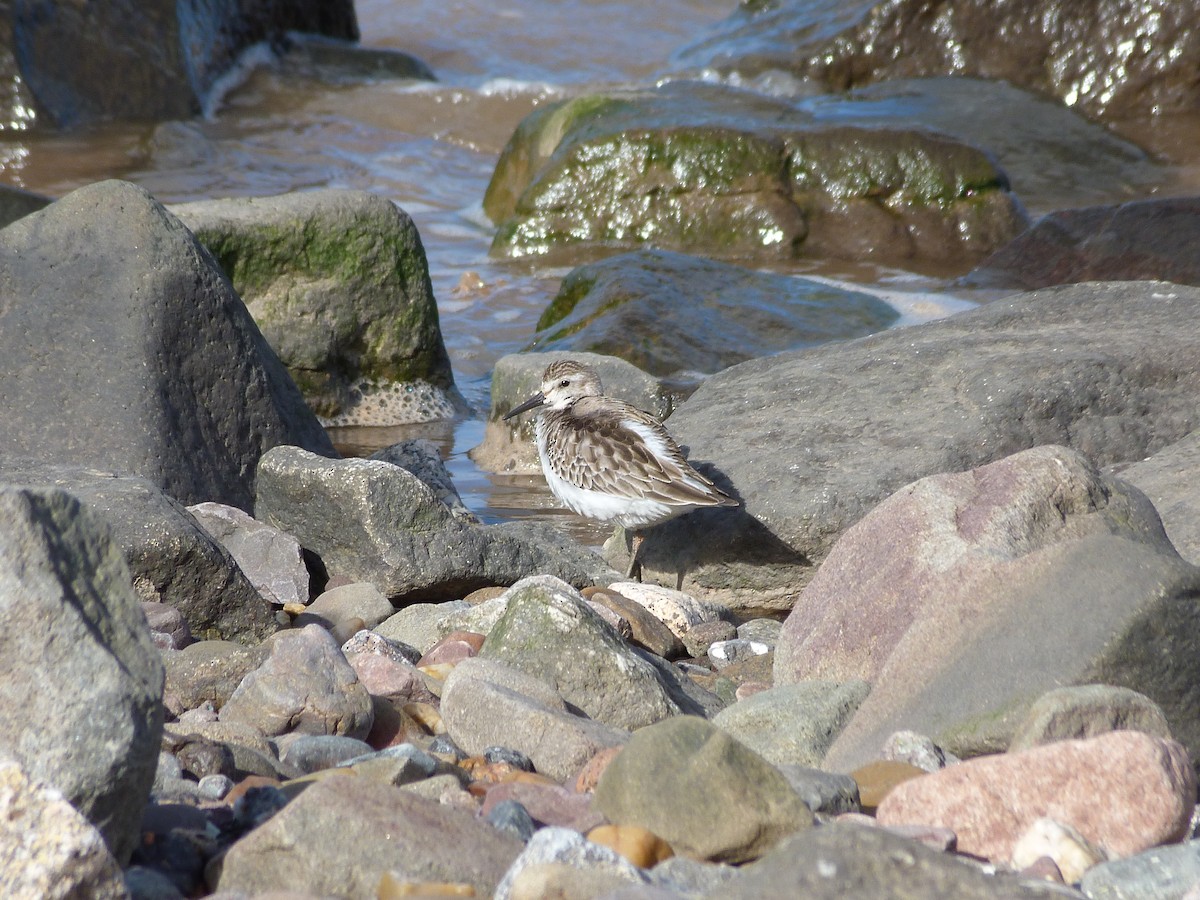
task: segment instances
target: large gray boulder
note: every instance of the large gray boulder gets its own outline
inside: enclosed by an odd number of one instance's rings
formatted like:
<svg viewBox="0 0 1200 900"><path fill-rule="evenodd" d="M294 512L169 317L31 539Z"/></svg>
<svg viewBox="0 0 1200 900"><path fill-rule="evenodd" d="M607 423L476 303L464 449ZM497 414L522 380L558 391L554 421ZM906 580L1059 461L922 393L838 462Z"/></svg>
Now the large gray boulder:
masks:
<svg viewBox="0 0 1200 900"><path fill-rule="evenodd" d="M888 735L902 728L917 729L960 757L1005 750L1035 699L1055 686L1098 682L1137 690L1161 706L1175 736L1194 752L1200 745L1200 723L1193 700L1200 683L1200 570L1184 562L1171 546L1149 501L1135 488L1100 474L1080 453L1059 447L1038 447L965 473L931 476L899 490L844 534L786 620L776 651L776 684L819 678L866 680L873 688L826 754L824 766L845 772L876 758Z"/></svg>
<svg viewBox="0 0 1200 900"><path fill-rule="evenodd" d="M284 442L332 455L332 444L218 267L187 229L141 188L116 180L87 186L0 231L0 396L6 399L7 422L0 434L0 473L10 455L145 477L181 503L217 501L249 510L253 496L255 465L264 450Z"/></svg>
<svg viewBox="0 0 1200 900"><path fill-rule="evenodd" d="M549 572L579 587L618 578L597 555L562 537L551 526L520 523L480 526L457 517L427 485L405 469L377 460L330 460L294 447L278 447L262 457L256 517L295 536L303 547L318 554L332 576L373 583L394 602L457 598L480 587L512 584L534 572Z"/></svg>
<svg viewBox="0 0 1200 900"><path fill-rule="evenodd" d="M234 3L180 4L166 0L137 3L124 0L96 5L69 5L22 2L11 5L0 50L0 61L13 87L3 102L3 120L67 127L108 119L183 119L199 113L214 84L234 65L241 53L255 43L282 41L288 32L309 32L356 41L358 28L352 0L248 0Z"/></svg>
<svg viewBox="0 0 1200 900"><path fill-rule="evenodd" d="M1139 282L1058 287L1011 297L947 319L840 344L743 363L709 378L669 419L673 436L691 449L692 463L744 501L743 510L698 511L649 531L643 550L644 577L741 607L788 609L839 536L884 498L911 481L934 473L962 471L1041 444L1062 444L1081 451L1101 465L1142 459L1181 438L1200 423L1200 334L1193 324L1200 311L1200 289L1169 284ZM610 554L620 568L624 541L611 543Z"/></svg>
<svg viewBox="0 0 1200 900"><path fill-rule="evenodd" d="M209 200L177 205L171 208L220 263L266 338L316 413L330 424L397 425L452 417L465 406L456 391L440 329L424 248L412 218L385 198L361 191L329 190L264 197Z"/></svg>
<svg viewBox="0 0 1200 900"><path fill-rule="evenodd" d="M231 555L182 506L144 478L118 476L71 466L46 465L40 461L9 457L0 468L0 481L23 486L52 487L67 491L101 516L111 529L111 540L121 549L130 568L135 591L143 601L164 603L180 611L195 637L237 640L249 644L260 640L277 629L269 603L252 584Z"/></svg>
<svg viewBox="0 0 1200 900"><path fill-rule="evenodd" d="M6 673L0 684L0 754L16 760L30 777L53 787L99 829L116 860L126 863L139 838L138 825L156 770L163 723L163 666L148 629L126 565L100 517L63 492L0 488L0 670Z"/></svg>

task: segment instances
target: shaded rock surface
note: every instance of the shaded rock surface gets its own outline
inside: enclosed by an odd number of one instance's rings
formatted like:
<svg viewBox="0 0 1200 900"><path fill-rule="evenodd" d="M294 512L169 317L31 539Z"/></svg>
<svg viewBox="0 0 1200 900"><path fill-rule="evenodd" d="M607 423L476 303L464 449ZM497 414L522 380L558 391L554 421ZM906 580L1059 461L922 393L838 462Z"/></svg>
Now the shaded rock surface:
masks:
<svg viewBox="0 0 1200 900"><path fill-rule="evenodd" d="M517 522L483 527L455 517L430 488L405 469L376 460L329 460L296 448L278 448L262 459L256 516L296 536L302 546L317 553L332 575L373 583L393 602L460 596L479 587L514 583L532 572L547 572L581 586L616 577L596 555L565 538L549 525Z"/></svg>
<svg viewBox="0 0 1200 900"><path fill-rule="evenodd" d="M619 755L609 764L596 788L596 803L613 824L642 826L667 841L676 851L696 858L735 863L755 859L790 834L812 826L812 814L781 773L761 757L708 722L692 716L678 716L637 731Z"/></svg>
<svg viewBox="0 0 1200 900"><path fill-rule="evenodd" d="M815 678L860 678L872 683L872 690L831 748L825 764L841 770L871 760L887 736L900 728L917 728L959 756L1004 750L1033 699L1057 685L1098 681L1139 690L1160 704L1186 744L1200 746L1190 698L1200 681L1189 644L1200 619L1200 571L1181 560L1170 545L1148 500L1128 485L1101 475L1083 456L1064 448L1042 446L965 473L931 476L897 492L846 533L800 598L785 624L776 653L776 683Z"/></svg>
<svg viewBox="0 0 1200 900"><path fill-rule="evenodd" d="M692 463L744 501L742 511L698 511L653 529L643 548L644 577L734 605L787 609L841 533L888 495L917 478L936 473L962 471L1040 444L1061 443L1087 454L1099 465L1141 459L1183 437L1200 423L1194 399L1200 389L1200 341L1191 325L1200 309L1200 290L1176 285L1139 283L1061 286L1010 298L943 320L844 343L744 363L710 377L670 418L672 436L691 448ZM626 552L611 554L619 569Z"/></svg>
<svg viewBox="0 0 1200 900"><path fill-rule="evenodd" d="M1089 738L1112 731L1133 730L1168 739L1172 736L1166 717L1161 708L1146 696L1133 690L1105 685L1082 685L1051 690L1037 699L1030 707L1025 719L1018 724L1009 747L1010 752L1061 740Z"/></svg>
<svg viewBox="0 0 1200 900"><path fill-rule="evenodd" d="M1168 536L1181 555L1190 562L1200 565L1200 481L1193 476L1200 468L1200 429L1143 460L1131 464L1114 466L1110 469L1122 479L1134 485L1152 500L1161 517Z"/></svg>
<svg viewBox="0 0 1200 900"><path fill-rule="evenodd" d="M765 273L712 260L659 250L648 250L619 255L579 267L565 277L555 298L539 320L531 349L593 352L623 358L653 375L664 376L682 372L712 373L747 359L872 333L895 323L899 313L876 297L801 278Z"/></svg>
<svg viewBox="0 0 1200 900"><path fill-rule="evenodd" d="M438 449L431 440L415 439L395 444L371 454L369 458L381 460L403 468L416 476L429 487L456 516L473 522L476 518L466 507L460 497Z"/></svg>
<svg viewBox="0 0 1200 900"><path fill-rule="evenodd" d="M471 459L483 469L499 472L541 472L534 438L534 416L526 415L509 422L502 422L502 416L538 391L545 368L556 359L570 358L592 367L601 378L606 394L629 403L662 419L669 415L673 407L672 399L655 378L623 359L585 352L550 351L543 353L522 353L503 356L496 363L491 382L491 407L483 441L469 452Z"/></svg>
<svg viewBox="0 0 1200 900"><path fill-rule="evenodd" d="M284 890L359 898L374 898L382 875L393 871L399 880L419 882L466 882L481 896L490 896L521 849L520 842L466 813L417 796L400 788L351 777L331 777L313 784L267 823L233 846L224 861L218 884L220 891L262 892Z"/></svg>
<svg viewBox="0 0 1200 900"><path fill-rule="evenodd" d="M16 6L5 34L0 59L19 73L13 93L5 98L4 121L36 121L58 127L69 127L111 119L182 119L198 114L215 84L235 63L241 53L255 43L281 40L288 31L311 32L355 41L359 34L352 0L303 0L294 3L258 2L205 5L194 9L167 2L63 7L50 16L37 4Z"/></svg>
<svg viewBox="0 0 1200 900"><path fill-rule="evenodd" d="M839 121L821 123L789 101L699 82L668 82L656 88L587 95L539 107L521 123L501 155L484 200L485 211L499 227L490 252L497 256L574 255L648 246L729 258L788 261L802 255L873 259L884 263L941 261L959 265L993 250L1024 228L1025 216L1007 189L1007 179L981 150L930 130L857 123L850 108Z"/></svg>
<svg viewBox="0 0 1200 900"><path fill-rule="evenodd" d="M1001 80L1055 98L1094 117L1115 118L1194 108L1197 88L1183 59L1199 51L1193 28L1196 5L1158 0L1132 7L1118 0L1081 4L1063 0L1043 0L1034 4L958 0L934 6L919 0L891 2L817 3L789 0L783 3L744 5L712 33L680 53L681 62L746 76L777 69L840 90L887 79L949 74Z"/></svg>
<svg viewBox="0 0 1200 900"><path fill-rule="evenodd" d="M1045 817L1077 829L1083 837L1116 857L1129 856L1160 844L1175 842L1186 836L1195 804L1196 780L1185 750L1176 742L1126 730L1079 741L1063 741L1023 751L974 759L896 786L882 801L876 815L880 824L917 824L950 827L958 837L958 850L1001 862L1010 860L1017 841L1035 820Z"/></svg>
<svg viewBox="0 0 1200 900"><path fill-rule="evenodd" d="M53 487L67 491L101 515L110 528L112 540L121 548L132 574L134 589L144 601L165 603L185 617L189 631L198 638L215 638L254 642L277 630L269 604L231 554L204 529L190 512L145 478L115 475L107 472L14 457L0 459L0 482Z"/></svg>
<svg viewBox="0 0 1200 900"><path fill-rule="evenodd" d="M125 563L100 517L63 492L0 489L0 648L0 669L7 673L0 684L0 753L19 762L31 779L53 787L96 827L119 863L127 861L138 839L138 824L156 769L163 720L162 695L164 674Z"/></svg>
<svg viewBox="0 0 1200 900"><path fill-rule="evenodd" d="M0 434L0 462L12 455L144 477L184 504L215 501L250 510L257 459L268 448L286 442L331 455L333 446L217 265L186 228L141 188L118 180L86 186L5 228L0 235L0 353L7 362L0 372L0 395L5 397L10 419ZM54 334L59 352L48 354L29 334Z"/></svg>
<svg viewBox="0 0 1200 900"><path fill-rule="evenodd" d="M227 274L264 335L316 413L332 424L396 425L452 417L463 403L455 391L421 239L409 215L385 198L360 191L326 190L276 196L199 201L170 208L210 251Z"/></svg>

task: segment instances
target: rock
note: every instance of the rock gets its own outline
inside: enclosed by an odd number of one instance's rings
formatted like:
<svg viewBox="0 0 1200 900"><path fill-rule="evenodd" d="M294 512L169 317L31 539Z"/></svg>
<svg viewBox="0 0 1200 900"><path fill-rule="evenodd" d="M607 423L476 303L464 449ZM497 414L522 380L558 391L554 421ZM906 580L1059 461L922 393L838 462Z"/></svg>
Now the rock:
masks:
<svg viewBox="0 0 1200 900"><path fill-rule="evenodd" d="M165 672L164 703L168 712L175 716L202 706L206 701L218 709L224 705L245 676L264 662L269 650L263 645L249 647L227 641L201 641L190 645L178 653L168 654L163 657Z"/></svg>
<svg viewBox="0 0 1200 900"><path fill-rule="evenodd" d="M1113 731L1134 730L1164 738L1172 738L1171 731L1161 708L1147 697L1133 690L1105 685L1082 685L1051 690L1043 695L1032 704L1024 720L1017 725L1008 750L1013 751L1062 740L1086 738Z"/></svg>
<svg viewBox="0 0 1200 900"><path fill-rule="evenodd" d="M629 624L631 642L664 659L673 659L684 655L685 649L683 642L659 619L640 604L611 589L586 589L581 593L590 602L600 604Z"/></svg>
<svg viewBox="0 0 1200 900"><path fill-rule="evenodd" d="M390 700L401 705L414 702L436 702L436 697L432 692L425 675L419 671L414 663L387 653L364 652L344 654L363 687L373 696Z"/></svg>
<svg viewBox="0 0 1200 900"><path fill-rule="evenodd" d="M0 333L0 355L8 361L0 375L0 391L12 413L0 437L0 462L10 456L145 477L181 503L216 501L249 510L254 493L255 466L262 453L276 444L292 444L332 456L331 443L215 263L186 228L143 189L123 182L108 181L86 186L5 228L0 243L0 277L5 324ZM70 364L28 336L53 334L56 347L70 347Z"/></svg>
<svg viewBox="0 0 1200 900"><path fill-rule="evenodd" d="M45 898L49 900L84 897L100 900L124 900L127 896L121 870L100 832L54 789L31 779L17 762L3 759L0 763L0 863L6 895L10 897Z"/></svg>
<svg viewBox="0 0 1200 900"><path fill-rule="evenodd" d="M690 632L701 625L720 622L717 610L698 601L686 593L656 584L623 581L609 584L609 588L638 603L666 625L682 640L686 640Z"/></svg>
<svg viewBox="0 0 1200 900"><path fill-rule="evenodd" d="M282 736L278 741L281 762L307 774L334 767L353 759L372 753L374 749L363 741L343 735L325 734L296 734Z"/></svg>
<svg viewBox="0 0 1200 900"><path fill-rule="evenodd" d="M1145 900L1163 898L1185 898L1194 894L1196 885L1200 883L1200 841L1192 840L1173 846L1157 847L1132 857L1099 864L1087 871L1080 886L1086 896L1095 900Z"/></svg>
<svg viewBox="0 0 1200 900"><path fill-rule="evenodd" d="M861 805L865 812L873 813L887 795L898 786L910 780L927 774L925 770L907 762L888 760L876 760L854 770L850 775L858 785Z"/></svg>
<svg viewBox="0 0 1200 900"><path fill-rule="evenodd" d="M9 457L0 459L0 481L67 490L105 519L131 570L135 590L145 602L164 603L180 611L193 635L206 639L228 639L246 643L257 642L277 629L270 607L228 551L204 529L190 512L145 478L120 476L75 466L50 464L37 460Z"/></svg>
<svg viewBox="0 0 1200 900"><path fill-rule="evenodd" d="M595 793L597 806L613 824L643 826L669 843L676 851L695 858L737 863L755 859L791 833L812 826L813 816L782 775L761 757L702 719L681 715L637 731L601 777Z"/></svg>
<svg viewBox="0 0 1200 900"><path fill-rule="evenodd" d="M553 896L600 896L623 883L648 884L647 876L615 851L589 841L577 832L562 828L548 827L537 831L505 874L495 891L494 900L509 900ZM547 883L558 885L570 879L572 871L589 886L606 876L607 890L581 890L579 885L564 893L549 893ZM563 864L570 870L541 874L534 871L549 864Z"/></svg>
<svg viewBox="0 0 1200 900"><path fill-rule="evenodd" d="M536 576L522 580L508 592L507 610L486 639L479 657L500 661L548 683L567 701L593 719L616 728L635 729L681 712L680 703L688 703L650 662L639 656L600 618L570 586L550 576Z"/></svg>
<svg viewBox="0 0 1200 900"><path fill-rule="evenodd" d="M469 605L460 600L437 603L415 603L406 605L374 629L380 636L409 645L418 651L417 658L433 646L443 635L438 624L450 615L468 610Z"/></svg>
<svg viewBox="0 0 1200 900"><path fill-rule="evenodd" d="M653 883L663 889L687 896L706 896L711 892L715 892L735 877L739 869L729 865L704 862L681 856L674 856L655 866L650 873Z"/></svg>
<svg viewBox="0 0 1200 900"><path fill-rule="evenodd" d="M1062 898L1061 887L1023 882L1011 874L1001 872L988 874L976 865L880 828L868 828L851 824L833 824L800 832L784 840L759 861L742 868L737 876L706 896L712 900L758 900L765 897L803 897L815 900L837 900L844 897L954 897L960 900L993 900L998 897L1020 900Z"/></svg>
<svg viewBox="0 0 1200 900"><path fill-rule="evenodd" d="M484 209L498 228L491 250L492 256L554 255L569 259L590 248L637 249L645 245L715 257L778 262L813 255L855 258L868 254L881 262L941 261L953 264L982 256L1022 230L1025 216L1007 189L1007 179L980 150L933 131L860 122L848 104L837 121L821 121L787 100L697 81L669 81L651 89L629 89L576 97L539 107L520 124L501 155L484 199ZM612 158L639 159L633 167L612 168Z"/></svg>
<svg viewBox="0 0 1200 900"><path fill-rule="evenodd" d="M318 596L294 621L295 627L302 627L307 624L317 624L331 630L340 624L354 618L361 619L368 630L374 628L394 614L396 610L383 594L371 583L359 582L330 589Z"/></svg>
<svg viewBox="0 0 1200 900"><path fill-rule="evenodd" d="M386 637L375 631L361 630L344 643L341 648L344 655L352 662L355 655L364 655L381 656L391 661L416 665L422 654L418 649L398 640Z"/></svg>
<svg viewBox="0 0 1200 900"><path fill-rule="evenodd" d="M737 636L737 630L733 624L720 620L710 622L699 622L692 628L685 632L684 639L686 649L693 657L702 658L707 656L709 648L715 644L730 640Z"/></svg>
<svg viewBox="0 0 1200 900"><path fill-rule="evenodd" d="M523 843L527 843L531 839L537 828L528 812L520 802L511 799L507 799L495 803L485 815L487 820L493 827L518 839Z"/></svg>
<svg viewBox="0 0 1200 900"><path fill-rule="evenodd" d="M455 743L471 754L480 754L489 746L500 744L519 750L531 759L536 770L561 782L574 777L588 760L604 749L621 745L629 738L627 732L568 712L566 703L554 688L535 677L501 662L486 658L475 658L462 661L447 679L443 690L441 710L449 733Z"/></svg>
<svg viewBox="0 0 1200 900"><path fill-rule="evenodd" d="M846 533L789 615L777 649L776 683L817 678L864 679L873 689L832 746L823 764L834 769L849 768L873 757L885 738L900 726L919 729L961 757L1005 748L1030 699L1059 684L1097 680L1134 687L1159 702L1184 741L1200 742L1184 684L1200 683L1200 666L1192 673L1189 652L1173 644L1188 634L1200 607L1190 599L1200 585L1200 571L1183 562L1172 549L1147 498L1126 484L1101 475L1081 454L1057 446L1028 450L967 473L928 477L896 493ZM1148 616L1166 627L1148 631L1140 624Z"/></svg>
<svg viewBox="0 0 1200 900"><path fill-rule="evenodd" d="M491 385L491 405L483 441L469 452L470 458L482 469L495 472L541 472L534 438L534 417L528 416L510 423L502 420L503 415L533 394L539 387L544 370L553 361L565 358L575 359L593 368L601 378L607 395L623 400L662 419L671 412L673 402L656 379L623 359L582 352L559 352L510 354L499 358L494 367Z"/></svg>
<svg viewBox="0 0 1200 900"><path fill-rule="evenodd" d="M320 555L332 575L373 583L395 604L459 595L480 586L514 583L531 572L547 572L582 586L613 575L598 557L562 536L548 524L518 523L478 526L458 520L423 482L404 469L376 460L329 460L297 448L276 448L260 461L257 516L295 535L302 545Z"/></svg>
<svg viewBox="0 0 1200 900"><path fill-rule="evenodd" d="M1159 283L1125 283L1051 288L1002 300L942 320L839 344L747 362L710 377L670 417L672 436L691 448L693 463L733 485L745 504L742 511L700 510L655 528L643 547L644 579L664 582L736 610L789 609L842 533L890 494L925 475L970 469L1030 447L1057 442L1086 453L1098 466L1142 458L1188 433L1196 424L1193 399L1200 391L1200 339L1190 327L1200 307L1200 289ZM806 448L801 453L779 454L780 446ZM1052 360L1056 378L1045 378L1047 362Z"/></svg>
<svg viewBox="0 0 1200 900"><path fill-rule="evenodd" d="M99 9L69 8L54 16L40 16L35 9L22 10L14 18L3 49L9 67L19 67L18 86L6 101L4 121L33 120L52 127L68 128L114 119L186 119L199 114L214 89L251 45L280 42L288 32L312 32L353 41L359 36L353 3L343 0L330 4L308 0L302 3L215 6L194 10L179 8L173 3L151 3L135 9L121 5ZM97 78L96 72L108 73L109 77Z"/></svg>
<svg viewBox="0 0 1200 900"><path fill-rule="evenodd" d="M1012 859L1014 845L1038 818L1048 818L1077 830L1084 838L1115 857L1129 856L1159 844L1177 841L1186 836L1196 797L1196 781L1184 749L1175 742L1135 732L1114 732L1094 738L1056 743L1010 754L975 759L897 786L880 804L876 815L881 824L906 823L932 824L950 828L957 834L959 851L1002 861Z"/></svg>
<svg viewBox="0 0 1200 900"><path fill-rule="evenodd" d="M0 684L0 755L15 760L30 780L52 787L98 829L117 862L127 862L138 839L138 822L154 778L162 730L163 666L151 638L125 562L98 515L64 492L0 488L0 640L0 670L6 673Z"/></svg>
<svg viewBox="0 0 1200 900"><path fill-rule="evenodd" d="M270 655L264 663L246 676L219 712L221 721L251 725L270 737L294 731L307 734L334 734L365 738L373 723L370 697L329 633L318 626L310 625L296 631L281 633L273 642Z"/></svg>
<svg viewBox="0 0 1200 900"><path fill-rule="evenodd" d="M750 698L728 706L713 718L713 724L775 765L819 766L830 744L870 691L869 685L860 681L843 683L811 681L777 687L757 693Z"/></svg>
<svg viewBox="0 0 1200 900"><path fill-rule="evenodd" d="M40 210L52 202L52 198L9 185L4 185L0 190L0 229L33 212Z"/></svg>
<svg viewBox="0 0 1200 900"><path fill-rule="evenodd" d="M604 822L604 816L595 808L591 794L577 794L559 785L535 784L517 781L495 784L488 789L480 814L489 817L499 803L518 803L539 827L549 826L569 828L582 833L587 833Z"/></svg>
<svg viewBox="0 0 1200 900"><path fill-rule="evenodd" d="M960 760L952 754L947 754L945 750L937 745L929 737L908 730L894 732L885 742L882 751L882 760L903 762L927 772L937 771Z"/></svg>
<svg viewBox="0 0 1200 900"><path fill-rule="evenodd" d="M727 73L735 69L744 79L774 69L840 90L891 78L927 77L949 74L1002 80L1057 100L1092 117L1118 120L1153 108L1161 113L1192 108L1197 91L1182 60L1196 46L1197 38L1187 25L1193 6L1152 6L1130 15L1124 6L1111 0L1084 8L1054 0L1044 0L1035 6L1018 8L961 0L934 12L917 0L894 3L865 3L850 13L839 7L815 9L797 1L773 8L740 10L695 45L681 52L682 62ZM1144 47L1136 60L1129 59L1128 46Z"/></svg>
<svg viewBox="0 0 1200 900"><path fill-rule="evenodd" d="M617 255L573 269L563 280L558 293L537 323L538 331L529 349L591 352L619 357L654 375L667 376L682 372L712 373L748 359L872 333L892 325L900 314L875 296L801 278L762 272L712 260L657 249Z"/></svg>
<svg viewBox="0 0 1200 900"><path fill-rule="evenodd" d="M430 488L456 517L471 522L479 521L463 503L435 443L421 438L397 443L371 454L368 458L381 460L405 469L417 477Z"/></svg>
<svg viewBox="0 0 1200 900"><path fill-rule="evenodd" d="M158 601L143 601L141 605L149 628L152 634L162 634L167 636L170 650L180 650L192 643L192 636L186 619L178 609Z"/></svg>
<svg viewBox="0 0 1200 900"><path fill-rule="evenodd" d="M437 621L436 630L441 636L440 640L454 632L468 632L486 636L504 613L507 607L507 594L502 595L449 613Z"/></svg>
<svg viewBox="0 0 1200 900"><path fill-rule="evenodd" d="M858 783L850 776L827 772L814 768L790 764L775 765L805 804L815 813L831 814L858 813L861 807Z"/></svg>
<svg viewBox="0 0 1200 900"><path fill-rule="evenodd" d="M1196 565L1200 565L1200 487L1191 476L1200 464L1200 429L1140 462L1112 467L1119 477L1135 486L1152 500L1161 517L1168 536L1183 558Z"/></svg>
<svg viewBox="0 0 1200 900"><path fill-rule="evenodd" d="M125 871L125 885L131 900L184 900L184 896L167 875L157 870L143 866L133 866Z"/></svg>
<svg viewBox="0 0 1200 900"><path fill-rule="evenodd" d="M636 826L601 825L589 831L586 836L588 840L614 850L640 868L648 869L673 856L673 850L666 842L646 829Z"/></svg>
<svg viewBox="0 0 1200 900"><path fill-rule="evenodd" d="M771 650L775 650L782 628L782 623L779 619L767 618L752 618L737 626L737 638L744 640L764 644Z"/></svg>
<svg viewBox="0 0 1200 900"><path fill-rule="evenodd" d="M266 823L234 844L226 854L217 885L219 891L255 892L289 890L310 894L373 897L383 872L398 873L403 880L466 882L482 896L489 896L521 849L520 842L461 810L446 807L402 789L357 778L333 776L314 783Z"/></svg>
<svg viewBox="0 0 1200 900"><path fill-rule="evenodd" d="M1031 290L1052 285L1096 281L1131 281L1156 279L1184 284L1200 284L1200 271L1191 252L1199 238L1194 225L1200 208L1199 198L1158 198L1115 205L1058 210L1048 214L1003 248L999 249L962 280L967 286Z"/></svg>
<svg viewBox="0 0 1200 900"><path fill-rule="evenodd" d="M227 550L261 595L273 604L280 605L291 603L307 604L309 600L309 574L304 562L301 546L292 536L257 521L239 509L215 503L201 503L187 509L205 530Z"/></svg>
<svg viewBox="0 0 1200 900"><path fill-rule="evenodd" d="M173 206L172 211L191 229L221 265L312 408L329 424L396 425L450 418L466 406L456 391L441 333L424 250L410 216L386 198L360 191L326 189L263 197L208 200Z"/></svg>
<svg viewBox="0 0 1200 900"><path fill-rule="evenodd" d="M758 656L764 656L770 652L768 645L737 638L715 642L709 645L707 655L714 668L719 671L736 663L744 662Z"/></svg>
<svg viewBox="0 0 1200 900"><path fill-rule="evenodd" d="M1079 882L1087 870L1104 861L1107 854L1094 846L1075 829L1049 818L1042 818L1034 821L1015 843L1010 861L1013 867L1022 870L1032 867L1039 859L1048 858L1053 860L1063 881L1072 884Z"/></svg>

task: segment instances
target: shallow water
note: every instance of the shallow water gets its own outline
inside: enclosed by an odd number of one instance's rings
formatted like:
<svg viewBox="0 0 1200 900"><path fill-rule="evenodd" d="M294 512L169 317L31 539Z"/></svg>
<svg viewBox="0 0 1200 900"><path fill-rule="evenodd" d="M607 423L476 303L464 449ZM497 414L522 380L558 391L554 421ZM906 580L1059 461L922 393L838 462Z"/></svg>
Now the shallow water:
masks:
<svg viewBox="0 0 1200 900"><path fill-rule="evenodd" d="M333 85L284 75L261 65L206 118L158 125L111 126L63 136L11 136L0 149L0 176L8 183L56 196L96 180L115 176L139 183L166 203L221 197L264 195L326 187L365 189L394 200L414 218L425 245L445 339L460 389L480 413L464 422L398 429L341 429L333 435L346 452L364 453L406 437L427 436L442 446L463 500L487 521L524 516L553 517L579 538L595 544L604 532L556 511L538 478L479 473L465 454L481 437L491 369L499 356L522 349L565 270L487 259L492 230L482 213L481 201L498 154L519 121L540 103L603 85L651 82L669 67L672 54L731 11L729 0L660 0L654 3L520 0L500 3L399 3L394 0L358 0L363 45L403 50L422 59L438 74L438 83L380 82ZM942 291L937 278L847 263L808 263L791 270L879 291L902 312L902 326L942 316L971 304ZM1130 123L1126 136L1151 138L1150 150L1191 161L1199 132L1194 122L1178 122L1147 132L1143 123ZM1169 189L1176 194L1200 181L1195 163L1175 170L1181 181Z"/></svg>

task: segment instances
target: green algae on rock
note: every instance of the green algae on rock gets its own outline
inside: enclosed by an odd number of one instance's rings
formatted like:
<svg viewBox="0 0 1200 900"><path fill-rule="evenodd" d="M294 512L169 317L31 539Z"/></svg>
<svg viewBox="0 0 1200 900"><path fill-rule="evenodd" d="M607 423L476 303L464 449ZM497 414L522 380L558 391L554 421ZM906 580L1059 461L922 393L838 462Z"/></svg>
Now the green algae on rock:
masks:
<svg viewBox="0 0 1200 900"><path fill-rule="evenodd" d="M782 261L808 255L859 257L866 253L881 262L917 261L967 265L1017 234L1026 218L1008 188L1007 178L984 152L951 137L927 130L856 124L851 108L835 124L789 102L721 86L679 81L651 90L630 90L570 99L533 112L517 129L500 157L483 206L499 227L491 249L494 256L565 255L649 246L760 261Z"/></svg>

